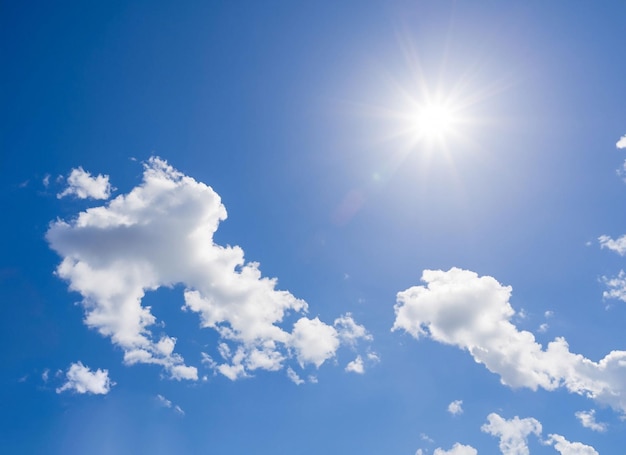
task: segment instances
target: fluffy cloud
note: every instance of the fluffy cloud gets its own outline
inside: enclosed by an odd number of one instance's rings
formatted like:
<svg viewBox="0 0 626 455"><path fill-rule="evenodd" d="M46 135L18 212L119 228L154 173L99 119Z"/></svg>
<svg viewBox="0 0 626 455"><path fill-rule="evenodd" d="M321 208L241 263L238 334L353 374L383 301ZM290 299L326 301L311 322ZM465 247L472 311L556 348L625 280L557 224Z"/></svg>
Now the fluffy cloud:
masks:
<svg viewBox="0 0 626 455"><path fill-rule="evenodd" d="M144 363L162 365L172 378L198 380L197 367L186 365L184 360L175 350L176 338L163 334L157 340L151 330L157 321L149 306L141 305L145 293L163 286L170 287L181 284L185 287L183 309L199 314L202 327L216 330L221 338L218 351L224 362L209 365L232 380L248 376L255 370L280 370L288 358L295 357L302 367L309 365L318 367L333 357L342 343L354 346L358 339L371 339L370 335L347 314L337 319L333 326L305 316L309 305L288 292L276 289L277 279L262 277L258 263L244 261L244 251L238 246L221 246L213 243L213 235L227 214L219 196L212 188L181 173L159 158L152 158L144 165L143 182L128 193L117 197L105 205L88 209L72 220L52 222L46 235L49 245L63 258L55 273L68 282L70 289L82 295L86 324L108 337L123 350L125 364ZM280 325L287 313L300 314L291 331Z"/></svg>
<svg viewBox="0 0 626 455"><path fill-rule="evenodd" d="M597 451L592 447L578 442L570 442L560 435L556 434L550 434L545 442L541 440L542 424L532 417L520 419L517 415L512 419L505 419L495 413L491 413L488 417L488 422L481 427L482 431L490 434L499 438L499 447L502 455L529 455L529 449L527 444L528 436L533 435L539 438L540 442L545 445L553 445L555 449L563 455L598 455Z"/></svg>
<svg viewBox="0 0 626 455"><path fill-rule="evenodd" d="M60 387L56 389L57 394L66 391L74 391L81 394L89 393L90 394L107 394L112 386L115 385L108 377L108 370L104 370L98 369L93 372L79 361L71 364L66 373L66 382Z"/></svg>
<svg viewBox="0 0 626 455"><path fill-rule="evenodd" d="M617 239L614 239L606 235L603 235L598 238L601 248L606 248L617 253L623 257L626 253L626 235L621 236Z"/></svg>
<svg viewBox="0 0 626 455"><path fill-rule="evenodd" d="M432 455L477 455L478 453L476 449L471 446L458 443L455 443L450 450L444 450L440 448L435 449Z"/></svg>
<svg viewBox="0 0 626 455"><path fill-rule="evenodd" d="M578 419L583 427L588 428L594 431L603 432L607 430L607 424L603 423L597 422L595 418L595 410L591 410L589 411L580 411L575 413L575 415Z"/></svg>
<svg viewBox="0 0 626 455"><path fill-rule="evenodd" d="M80 199L86 199L88 198L104 200L109 198L112 188L109 182L109 176L99 174L93 178L89 172L80 167L72 170L67 180L68 185L66 189L57 195L58 198L72 195ZM43 182L46 187L49 182L49 177Z"/></svg>
<svg viewBox="0 0 626 455"><path fill-rule="evenodd" d="M337 331L337 334L342 342L353 346L356 345L359 340L366 340L370 341L374 338L367 331L365 327L356 323L353 319L351 313L346 313L346 314L334 320L334 325Z"/></svg>
<svg viewBox="0 0 626 455"><path fill-rule="evenodd" d="M463 413L462 405L463 401L461 400L455 400L448 405L447 409L450 414L455 415L459 415Z"/></svg>
<svg viewBox="0 0 626 455"><path fill-rule="evenodd" d="M593 447L583 444L579 442L570 442L560 435L556 434L550 434L547 443L553 444L555 449L562 455L599 455L597 451Z"/></svg>
<svg viewBox="0 0 626 455"><path fill-rule="evenodd" d="M339 345L339 340L337 332L334 327L328 325L322 322L317 317L314 319L302 318L295 322L289 343L296 349L298 362L303 366L308 363L313 364L318 367L328 359L333 357Z"/></svg>
<svg viewBox="0 0 626 455"><path fill-rule="evenodd" d="M602 283L609 289L603 292L603 297L606 299L618 299L626 302L626 274L622 269L617 276L611 278L604 276L601 279Z"/></svg>
<svg viewBox="0 0 626 455"><path fill-rule="evenodd" d="M353 372L359 374L363 374L364 372L364 365L363 358L359 355L356 359L348 363L345 369L345 371L349 372Z"/></svg>
<svg viewBox="0 0 626 455"><path fill-rule="evenodd" d="M488 422L481 427L482 431L499 438L499 447L503 455L529 455L529 450L527 444L527 439L530 434L541 435L542 427L539 421L533 418L528 418L520 419L516 415L513 419L507 420L495 413L491 413L487 418Z"/></svg>
<svg viewBox="0 0 626 455"><path fill-rule="evenodd" d="M622 149L626 148L626 135L625 135L621 137L616 144L616 146L618 149Z"/></svg>
<svg viewBox="0 0 626 455"><path fill-rule="evenodd" d="M499 375L502 383L514 387L526 387L536 390L539 386L549 391L564 386L571 392L585 395L626 414L626 351L612 351L597 363L578 354L571 353L565 338L557 338L548 344L545 351L531 332L518 330L511 320L516 314L509 302L512 289L497 282L493 277L485 276L479 277L476 273L452 267L449 271L433 270L424 270L422 277L425 286L416 286L398 293L395 308L396 317L393 330L404 330L416 338L427 337L439 342L456 346L469 352L477 362L485 365L490 371Z"/></svg>

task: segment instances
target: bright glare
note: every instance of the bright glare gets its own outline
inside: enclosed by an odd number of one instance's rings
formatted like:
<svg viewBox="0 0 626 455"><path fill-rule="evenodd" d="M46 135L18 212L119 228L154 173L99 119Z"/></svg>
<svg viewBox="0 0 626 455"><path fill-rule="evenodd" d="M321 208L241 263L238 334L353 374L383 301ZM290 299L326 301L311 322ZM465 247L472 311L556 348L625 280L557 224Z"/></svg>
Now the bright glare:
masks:
<svg viewBox="0 0 626 455"><path fill-rule="evenodd" d="M455 121L453 110L444 104L427 104L419 108L415 118L415 128L420 137L427 140L443 140L446 136L452 132Z"/></svg>

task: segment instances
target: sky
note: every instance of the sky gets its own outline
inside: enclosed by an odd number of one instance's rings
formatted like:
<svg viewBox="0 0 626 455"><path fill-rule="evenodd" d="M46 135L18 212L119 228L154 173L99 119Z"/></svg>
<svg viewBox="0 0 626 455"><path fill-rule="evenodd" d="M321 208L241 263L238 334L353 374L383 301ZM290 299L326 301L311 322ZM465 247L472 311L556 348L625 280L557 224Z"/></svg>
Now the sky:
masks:
<svg viewBox="0 0 626 455"><path fill-rule="evenodd" d="M239 454L244 453L449 455L616 454L626 448L626 257L626 79L624 2L454 1L373 0L334 2L113 1L107 2L4 2L0 7L0 195L3 212L0 258L0 452L30 454Z"/></svg>

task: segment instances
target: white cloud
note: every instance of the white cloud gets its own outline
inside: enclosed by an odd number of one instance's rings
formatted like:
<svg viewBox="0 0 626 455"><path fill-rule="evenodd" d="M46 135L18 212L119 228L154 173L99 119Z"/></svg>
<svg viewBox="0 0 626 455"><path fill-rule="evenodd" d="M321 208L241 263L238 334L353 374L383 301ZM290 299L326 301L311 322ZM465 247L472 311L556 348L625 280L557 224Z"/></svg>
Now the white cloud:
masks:
<svg viewBox="0 0 626 455"><path fill-rule="evenodd" d="M606 235L601 235L598 239L601 248L606 248L617 253L623 257L626 253L626 235L623 235L617 239L614 239Z"/></svg>
<svg viewBox="0 0 626 455"><path fill-rule="evenodd" d="M428 436L428 435L424 433L420 433L420 439L427 442L432 443L434 443L434 440Z"/></svg>
<svg viewBox="0 0 626 455"><path fill-rule="evenodd" d="M301 318L295 323L289 344L295 348L297 352L297 359L303 367L306 363L314 364L317 368L328 359L333 357L339 345L339 338L335 328L322 322L316 317L315 319Z"/></svg>
<svg viewBox="0 0 626 455"><path fill-rule="evenodd" d="M482 432L490 434L499 438L499 447L503 455L529 455L529 450L527 444L527 439L530 434L541 435L542 427L539 421L533 418L528 418L520 419L516 416L512 419L508 420L503 418L496 413L492 413L487 416L488 422L481 427Z"/></svg>
<svg viewBox="0 0 626 455"><path fill-rule="evenodd" d="M618 299L626 302L626 274L622 269L617 276L610 278L603 276L601 279L602 283L609 289L603 292L603 297L606 299Z"/></svg>
<svg viewBox="0 0 626 455"><path fill-rule="evenodd" d="M167 408L171 408L172 406L172 402L163 396L159 394L157 394L156 399L158 403L162 406Z"/></svg>
<svg viewBox="0 0 626 455"><path fill-rule="evenodd" d="M104 370L98 369L93 372L79 361L71 364L66 374L66 382L60 387L56 389L57 394L70 390L82 394L88 393L91 394L107 394L112 386L115 385L108 377L108 370Z"/></svg>
<svg viewBox="0 0 626 455"><path fill-rule="evenodd" d="M308 309L307 303L286 291L276 289L277 279L263 277L256 262L245 262L243 250L238 246L221 246L213 243L213 235L227 214L219 196L212 188L179 172L159 158L151 158L144 166L143 182L126 194L118 196L105 205L88 209L70 221L59 220L52 223L46 235L49 245L63 258L55 273L69 282L70 289L81 294L86 324L108 337L123 350L125 364L145 363L161 365L173 379L198 380L197 368L186 365L183 358L175 352L176 338L163 334L157 340L150 329L158 323L149 306L141 305L144 294L164 286L184 285L184 310L198 312L202 327L216 330L221 338L220 350L224 363L208 366L233 380L249 376L256 369L275 371L283 368L286 360L295 357L302 367L309 364L319 367L333 357L341 344L354 345L358 339L370 340L371 336L347 314L335 320L336 328L321 321L304 316ZM291 332L280 325L288 313L300 315Z"/></svg>
<svg viewBox="0 0 626 455"><path fill-rule="evenodd" d="M477 455L478 451L471 446L461 444L456 442L450 450L445 450L438 448L434 450L433 455Z"/></svg>
<svg viewBox="0 0 626 455"><path fill-rule="evenodd" d="M499 438L499 447L502 455L529 455L528 441L528 436L533 434L538 437L540 442L545 445L553 445L555 449L563 455L598 455L594 448L578 442L569 442L563 436L556 434L550 434L545 442L541 440L542 427L541 423L532 417L521 419L517 416L512 419L505 419L495 413L491 413L487 418L488 422L481 427L482 431L490 434Z"/></svg>
<svg viewBox="0 0 626 455"><path fill-rule="evenodd" d="M370 362L374 363L378 363L380 362L380 358L378 354L374 352L368 352L367 354L367 358Z"/></svg>
<svg viewBox="0 0 626 455"><path fill-rule="evenodd" d="M550 434L547 443L549 444L553 444L555 449L562 455L599 455L597 451L593 447L583 444L579 442L570 442L560 435L556 434Z"/></svg>
<svg viewBox="0 0 626 455"><path fill-rule="evenodd" d="M163 396L157 393L156 397L157 403L161 406L165 407L166 408L172 408L177 414L181 415L185 415L185 413L181 407L177 405L175 405L169 400Z"/></svg>
<svg viewBox="0 0 626 455"><path fill-rule="evenodd" d="M547 332L549 328L549 324L545 323L543 323L538 327L538 331L541 333L545 333Z"/></svg>
<svg viewBox="0 0 626 455"><path fill-rule="evenodd" d="M364 369L364 363L362 358L359 354L356 359L348 363L346 367L345 366L345 371L349 372L353 372L359 374L363 374L365 370Z"/></svg>
<svg viewBox="0 0 626 455"><path fill-rule="evenodd" d="M588 428L594 431L601 432L605 432L607 429L607 424L603 423L597 422L595 418L595 410L588 411L580 411L575 413L575 415L578 419L583 427Z"/></svg>
<svg viewBox="0 0 626 455"><path fill-rule="evenodd" d="M462 405L463 401L461 400L455 400L450 403L447 408L448 412L453 415L459 415L463 413L463 410Z"/></svg>
<svg viewBox="0 0 626 455"><path fill-rule="evenodd" d="M42 377L41 375L43 381L46 382L48 381L49 377L50 370L46 368L42 373Z"/></svg>
<svg viewBox="0 0 626 455"><path fill-rule="evenodd" d="M622 149L626 148L626 135L624 135L617 141L616 146L618 149Z"/></svg>
<svg viewBox="0 0 626 455"><path fill-rule="evenodd" d="M339 337L343 342L354 346L361 339L370 341L374 338L369 334L365 327L356 323L353 319L351 313L346 313L346 314L334 320L334 326L336 329Z"/></svg>
<svg viewBox="0 0 626 455"><path fill-rule="evenodd" d="M551 391L564 386L571 392L587 396L602 404L606 404L626 414L626 384L623 380L626 374L626 351L613 351L597 362L570 352L565 338L557 338L548 344L545 351L531 332L518 330L511 320L515 313L509 302L512 289L497 282L494 278L487 276L480 277L474 272L454 268L448 271L425 270L422 276L425 286L416 286L398 293L395 307L396 319L392 330L404 330L416 338L427 337L439 342L456 346L469 352L477 362L485 365L490 371L499 375L502 383L514 387L527 387L535 390L540 387Z"/></svg>
<svg viewBox="0 0 626 455"><path fill-rule="evenodd" d="M89 172L87 172L81 166L72 170L67 180L68 184L67 188L56 196L59 198L72 195L80 199L84 199L88 198L105 200L109 198L112 188L109 182L109 176L99 174L93 178ZM43 182L46 187L49 182L49 178Z"/></svg>
<svg viewBox="0 0 626 455"><path fill-rule="evenodd" d="M616 170L616 174L620 177L625 181L626 181L626 161L623 162L622 167Z"/></svg>
<svg viewBox="0 0 626 455"><path fill-rule="evenodd" d="M287 375L289 379L297 385L302 385L305 381L299 377L299 376L291 367L287 367Z"/></svg>

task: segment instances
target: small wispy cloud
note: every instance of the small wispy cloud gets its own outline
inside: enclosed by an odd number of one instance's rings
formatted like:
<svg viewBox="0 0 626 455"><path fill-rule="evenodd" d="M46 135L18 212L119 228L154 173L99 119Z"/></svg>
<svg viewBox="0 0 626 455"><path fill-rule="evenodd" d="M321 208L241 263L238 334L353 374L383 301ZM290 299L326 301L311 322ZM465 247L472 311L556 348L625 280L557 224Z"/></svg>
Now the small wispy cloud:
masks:
<svg viewBox="0 0 626 455"><path fill-rule="evenodd" d="M302 385L305 381L302 379L300 377L291 367L287 367L287 375L289 379L297 385Z"/></svg>
<svg viewBox="0 0 626 455"><path fill-rule="evenodd" d="M602 276L600 280L607 288L607 290L603 292L603 298L608 299L618 299L626 302L626 273L622 269L617 276L611 277Z"/></svg>
<svg viewBox="0 0 626 455"><path fill-rule="evenodd" d="M157 394L155 398L158 404L163 407L170 409L173 409L177 414L181 415L185 415L185 413L183 409L178 405L173 404L170 400L164 397L163 395Z"/></svg>
<svg viewBox="0 0 626 455"><path fill-rule="evenodd" d="M616 146L618 149L622 149L626 148L626 135L624 135L617 141Z"/></svg>
<svg viewBox="0 0 626 455"><path fill-rule="evenodd" d="M431 443L434 443L434 440L425 433L420 433L420 438L423 442L424 441Z"/></svg>
<svg viewBox="0 0 626 455"><path fill-rule="evenodd" d="M578 419L583 427L588 428L594 431L601 432L605 432L607 429L607 424L605 423L597 422L595 418L595 410L588 411L580 411L575 413L576 418Z"/></svg>
<svg viewBox="0 0 626 455"><path fill-rule="evenodd" d="M606 235L603 235L598 238L601 248L606 248L617 253L623 257L626 253L626 235L621 236L617 239L614 239Z"/></svg>

